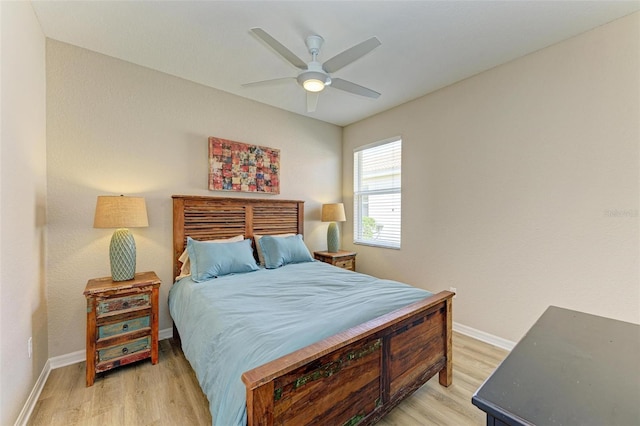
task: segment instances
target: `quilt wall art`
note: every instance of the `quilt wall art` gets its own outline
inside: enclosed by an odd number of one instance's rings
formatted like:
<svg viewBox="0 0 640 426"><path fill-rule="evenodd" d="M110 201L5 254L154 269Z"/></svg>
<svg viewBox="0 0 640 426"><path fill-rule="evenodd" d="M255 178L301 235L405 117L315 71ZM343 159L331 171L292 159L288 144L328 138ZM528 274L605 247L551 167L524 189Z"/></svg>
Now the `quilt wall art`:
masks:
<svg viewBox="0 0 640 426"><path fill-rule="evenodd" d="M279 174L280 170L280 150L261 146L248 144L209 136L209 190L216 191L228 191L279 194L280 190Z"/></svg>

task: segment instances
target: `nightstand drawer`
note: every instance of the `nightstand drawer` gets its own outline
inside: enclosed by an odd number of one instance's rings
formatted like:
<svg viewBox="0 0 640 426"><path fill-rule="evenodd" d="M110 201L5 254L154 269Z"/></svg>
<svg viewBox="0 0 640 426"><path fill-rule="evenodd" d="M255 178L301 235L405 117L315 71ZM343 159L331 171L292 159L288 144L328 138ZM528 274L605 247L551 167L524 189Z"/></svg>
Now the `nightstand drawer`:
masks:
<svg viewBox="0 0 640 426"><path fill-rule="evenodd" d="M151 349L151 335L143 338L131 341L124 344L108 347L97 351L98 353L98 362L108 361L115 358L127 356L143 351Z"/></svg>
<svg viewBox="0 0 640 426"><path fill-rule="evenodd" d="M142 308L151 306L149 293L145 293L143 294L136 294L123 297L113 298L99 301L96 309L98 315L103 315L109 313L114 313L127 310L134 308Z"/></svg>
<svg viewBox="0 0 640 426"><path fill-rule="evenodd" d="M341 268L345 269L354 270L354 260L352 259L347 259L343 260L337 260L334 265Z"/></svg>
<svg viewBox="0 0 640 426"><path fill-rule="evenodd" d="M150 327L150 316L143 316L145 317L136 318L127 320L112 324L105 325L98 327L98 339L102 339L113 336L117 335L131 332L145 328Z"/></svg>

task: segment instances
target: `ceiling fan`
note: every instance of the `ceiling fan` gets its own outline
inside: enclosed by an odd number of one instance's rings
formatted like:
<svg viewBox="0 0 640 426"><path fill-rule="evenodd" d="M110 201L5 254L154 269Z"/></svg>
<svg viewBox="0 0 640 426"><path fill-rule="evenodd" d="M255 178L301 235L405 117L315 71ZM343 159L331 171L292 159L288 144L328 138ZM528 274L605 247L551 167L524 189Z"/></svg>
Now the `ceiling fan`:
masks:
<svg viewBox="0 0 640 426"><path fill-rule="evenodd" d="M312 57L310 63L305 62L261 28L252 28L251 31L258 37L294 66L302 70L297 77L288 77L261 81L243 84L242 87L247 87L294 79L307 91L307 112L315 112L319 95L324 88L328 86L365 97L378 98L380 93L343 79L332 77L329 73L333 73L355 61L382 44L376 37L372 37L346 50L321 64L316 60L324 41L320 35L311 35L306 38L306 45Z"/></svg>

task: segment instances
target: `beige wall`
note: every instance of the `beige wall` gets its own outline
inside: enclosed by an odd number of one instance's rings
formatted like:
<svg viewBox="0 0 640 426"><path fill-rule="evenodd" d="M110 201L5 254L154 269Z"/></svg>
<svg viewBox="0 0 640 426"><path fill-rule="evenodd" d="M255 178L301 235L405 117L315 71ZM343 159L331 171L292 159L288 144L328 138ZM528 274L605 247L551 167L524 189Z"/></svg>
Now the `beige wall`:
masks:
<svg viewBox="0 0 640 426"><path fill-rule="evenodd" d="M358 251L359 271L402 280L436 291L456 286L458 293L453 306L455 322L516 342L550 304L633 322L640 323L639 230L640 14L637 13L486 72L353 125L344 128L343 187L348 217L352 217L352 152L355 147L398 135L403 137L403 218L402 249L397 251L352 245L352 223L344 223L343 245Z"/></svg>
<svg viewBox="0 0 640 426"><path fill-rule="evenodd" d="M134 194L146 197L150 227L132 229L137 245L137 271L155 270L162 279L160 329L171 327L166 298L172 281L172 194L234 195L207 191L207 136L217 136L281 149L281 194L275 198L305 200L305 240L311 250L324 248L326 225L320 222L320 207L323 202L339 200L341 189L341 128L290 113L129 63L56 41L47 40L47 138L49 229L48 256L49 278L49 355L53 357L85 349L85 303L82 293L88 279L110 275L108 249L112 230L92 228L96 196L106 194Z"/></svg>
<svg viewBox="0 0 640 426"><path fill-rule="evenodd" d="M1 26L1 98L0 201L0 425L13 424L48 359L47 304L45 294L46 175L45 68L45 39L30 2L0 2ZM33 357L29 359L27 342L31 336L33 340Z"/></svg>

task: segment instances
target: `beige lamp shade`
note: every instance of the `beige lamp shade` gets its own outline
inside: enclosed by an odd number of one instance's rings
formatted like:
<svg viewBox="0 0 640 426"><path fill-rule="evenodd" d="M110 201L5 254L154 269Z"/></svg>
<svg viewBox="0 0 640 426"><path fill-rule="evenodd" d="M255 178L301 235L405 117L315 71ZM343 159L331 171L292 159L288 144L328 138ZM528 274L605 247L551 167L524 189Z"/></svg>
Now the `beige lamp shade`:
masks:
<svg viewBox="0 0 640 426"><path fill-rule="evenodd" d="M122 228L145 227L149 227L145 199L142 197L114 196L98 196L94 220L94 228Z"/></svg>
<svg viewBox="0 0 640 426"><path fill-rule="evenodd" d="M322 216L321 220L324 222L342 222L346 221L346 217L343 203L334 203L330 204L324 204L322 207Z"/></svg>

